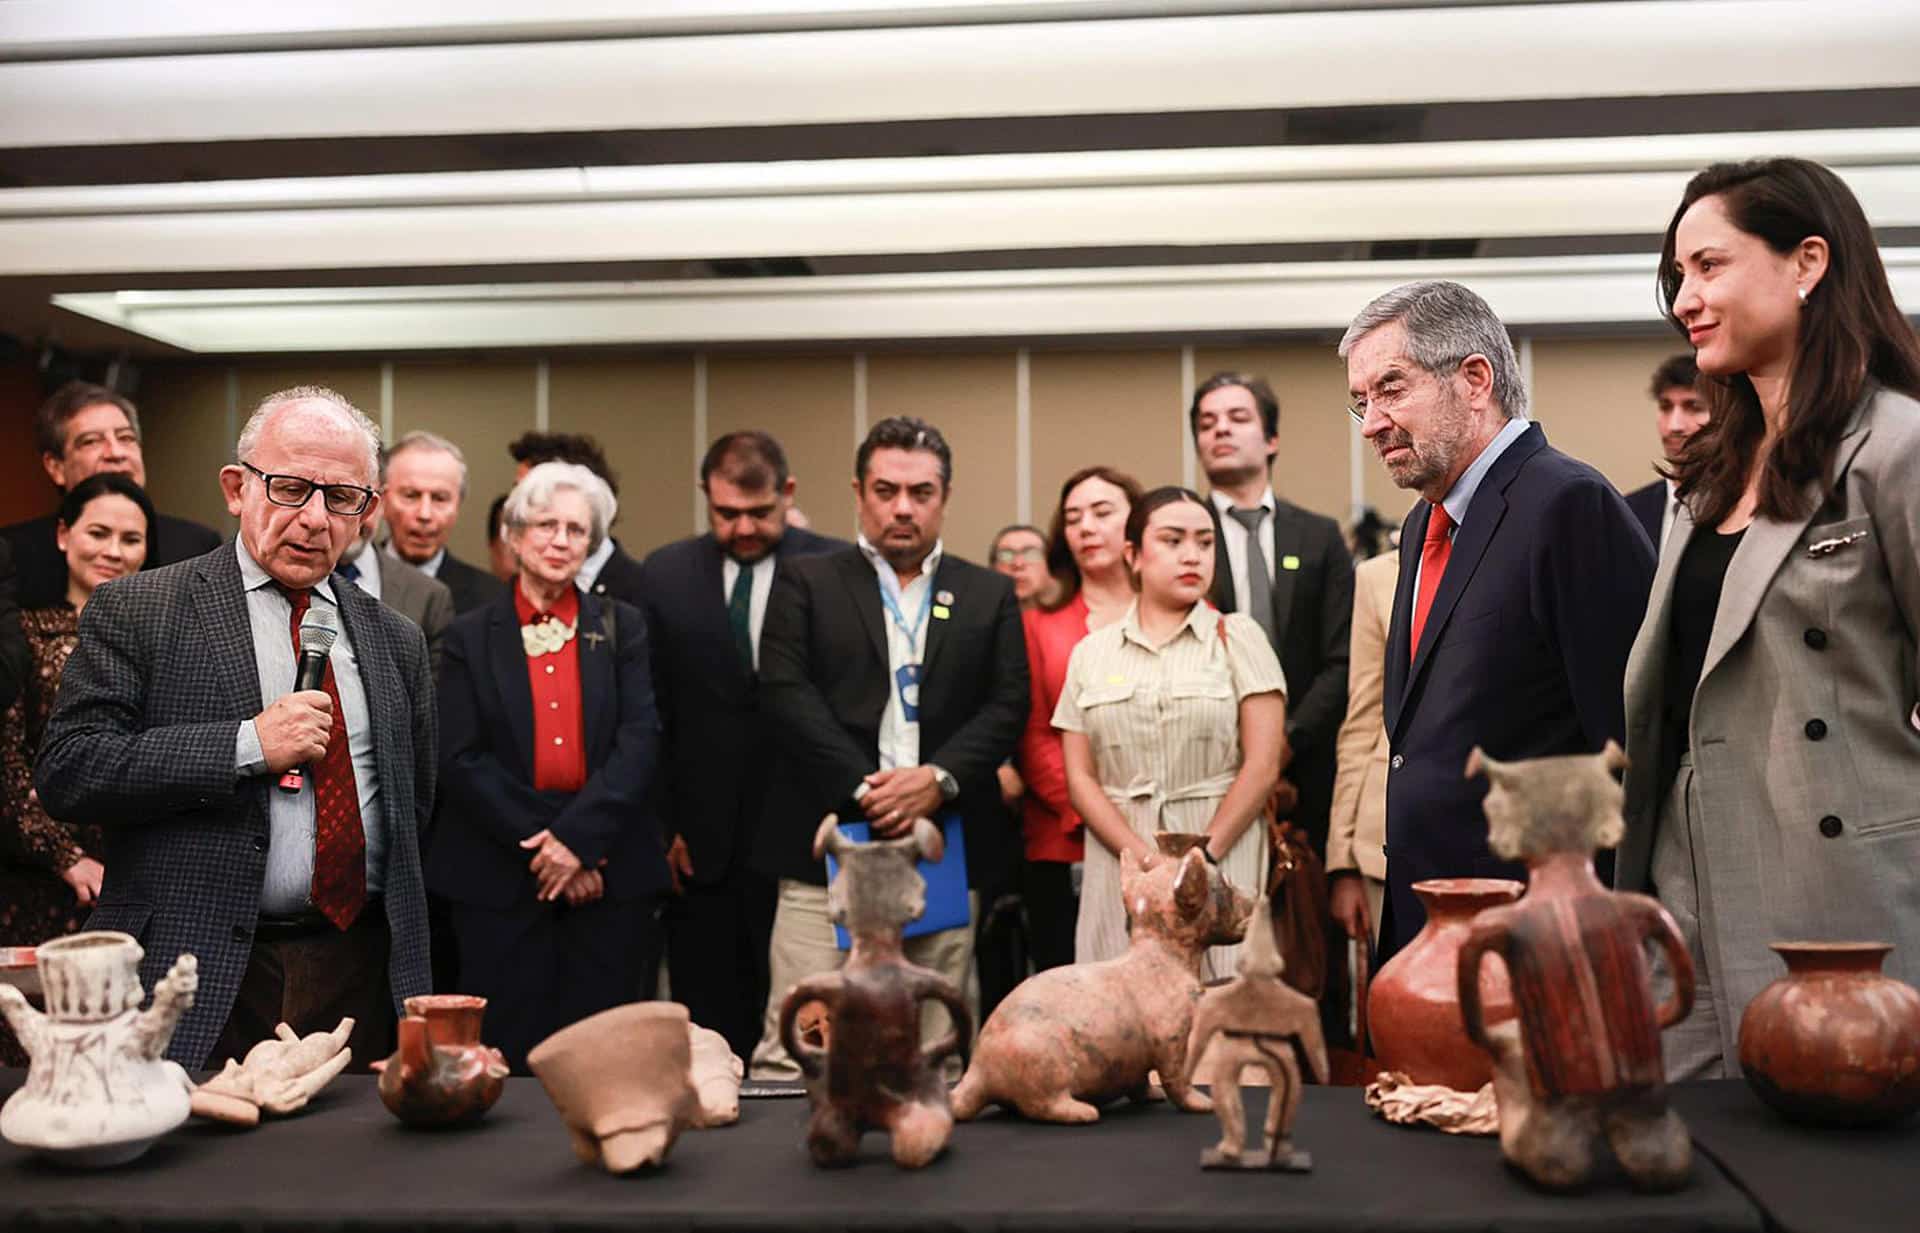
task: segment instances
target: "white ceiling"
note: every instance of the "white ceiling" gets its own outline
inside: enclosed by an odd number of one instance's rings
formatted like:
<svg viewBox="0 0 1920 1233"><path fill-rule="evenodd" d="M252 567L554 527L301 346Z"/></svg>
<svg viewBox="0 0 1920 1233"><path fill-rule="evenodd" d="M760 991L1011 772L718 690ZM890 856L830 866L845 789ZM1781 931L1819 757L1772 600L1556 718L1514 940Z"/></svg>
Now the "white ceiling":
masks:
<svg viewBox="0 0 1920 1233"><path fill-rule="evenodd" d="M101 0L0 2L0 185L0 258L0 331L57 337L83 317L129 345L223 352L722 344L730 342L1234 334L1333 329L1393 280L1438 272L1479 286L1517 324L1659 329L1650 286L1659 237L1691 171L1717 160L1789 153L1829 163L1850 182L1882 236L1909 306L1920 225L1920 12L1913 0L1651 0L1518 4L952 3L553 0L546 4L385 2L130 6Z"/></svg>

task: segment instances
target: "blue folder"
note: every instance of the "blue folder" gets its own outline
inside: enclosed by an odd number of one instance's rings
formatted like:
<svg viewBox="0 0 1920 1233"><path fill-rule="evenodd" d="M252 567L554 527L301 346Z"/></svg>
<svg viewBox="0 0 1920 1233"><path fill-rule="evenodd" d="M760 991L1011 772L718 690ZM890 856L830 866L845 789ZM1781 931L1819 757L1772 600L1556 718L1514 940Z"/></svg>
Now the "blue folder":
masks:
<svg viewBox="0 0 1920 1233"><path fill-rule="evenodd" d="M925 910L919 919L904 926L903 937L909 938L971 924L970 916L963 828L958 814L949 814L937 820L945 841L945 851L940 862L919 861L917 868L926 883ZM838 829L851 841L863 843L870 841L870 828L866 822L842 823ZM851 939L847 929L835 924L836 945L842 950L850 949ZM838 874L838 863L830 852L826 858L829 881Z"/></svg>

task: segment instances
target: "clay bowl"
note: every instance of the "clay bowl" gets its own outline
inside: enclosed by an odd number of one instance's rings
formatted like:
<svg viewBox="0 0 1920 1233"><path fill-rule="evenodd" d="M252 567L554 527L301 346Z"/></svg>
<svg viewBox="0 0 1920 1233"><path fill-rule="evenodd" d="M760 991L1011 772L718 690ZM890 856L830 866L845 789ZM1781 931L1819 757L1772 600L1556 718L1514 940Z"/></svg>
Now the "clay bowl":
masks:
<svg viewBox="0 0 1920 1233"><path fill-rule="evenodd" d="M28 996L36 998L42 996L43 992L36 956L36 948L32 946L0 947L0 983L12 985Z"/></svg>

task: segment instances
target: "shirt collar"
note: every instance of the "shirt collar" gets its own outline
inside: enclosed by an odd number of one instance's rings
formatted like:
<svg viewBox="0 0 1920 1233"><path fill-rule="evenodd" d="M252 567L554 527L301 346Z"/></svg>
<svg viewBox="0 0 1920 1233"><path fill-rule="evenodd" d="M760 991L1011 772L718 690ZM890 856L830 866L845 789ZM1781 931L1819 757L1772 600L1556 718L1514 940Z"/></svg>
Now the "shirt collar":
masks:
<svg viewBox="0 0 1920 1233"><path fill-rule="evenodd" d="M538 612L525 593L522 581L516 577L513 587L514 604L519 623L523 625L534 624L548 619L570 624L577 623L580 603L578 589L571 589L560 597L546 614Z"/></svg>
<svg viewBox="0 0 1920 1233"><path fill-rule="evenodd" d="M1477 490L1488 472L1503 453L1531 427L1531 421L1522 417L1514 417L1509 419L1499 432L1455 483L1443 499L1442 503L1455 528L1463 524Z"/></svg>
<svg viewBox="0 0 1920 1233"><path fill-rule="evenodd" d="M243 583L243 591L250 592L268 586L281 586L253 557L241 537L236 534L235 547ZM311 588L312 592L324 597L329 603L337 607L339 602L332 589L330 574Z"/></svg>
<svg viewBox="0 0 1920 1233"><path fill-rule="evenodd" d="M430 577L436 578L447 556L447 550L443 547L426 561L413 566ZM385 550L395 559L407 564L414 564L405 560L389 543Z"/></svg>
<svg viewBox="0 0 1920 1233"><path fill-rule="evenodd" d="M606 536L598 548L585 559L576 577L576 586L582 590L590 590L604 567L618 547L610 536Z"/></svg>
<svg viewBox="0 0 1920 1233"><path fill-rule="evenodd" d="M897 572L861 532L857 537L857 545L860 551L874 568L883 586L897 595L901 589ZM943 540L937 540L933 548L921 564L919 578L931 579L937 571L943 556Z"/></svg>
<svg viewBox="0 0 1920 1233"><path fill-rule="evenodd" d="M1229 496L1216 489L1210 492L1210 496L1216 508L1223 517L1237 507ZM1264 509L1271 515L1277 508L1276 497L1269 484L1256 508Z"/></svg>
<svg viewBox="0 0 1920 1233"><path fill-rule="evenodd" d="M1195 603L1182 625L1169 640L1168 644L1179 637L1182 631L1190 631L1195 638L1204 642L1211 632L1217 630L1220 616L1211 604L1203 600ZM1129 607L1120 624L1122 637L1156 653L1165 648L1155 645L1144 633L1138 621L1139 604L1137 598Z"/></svg>

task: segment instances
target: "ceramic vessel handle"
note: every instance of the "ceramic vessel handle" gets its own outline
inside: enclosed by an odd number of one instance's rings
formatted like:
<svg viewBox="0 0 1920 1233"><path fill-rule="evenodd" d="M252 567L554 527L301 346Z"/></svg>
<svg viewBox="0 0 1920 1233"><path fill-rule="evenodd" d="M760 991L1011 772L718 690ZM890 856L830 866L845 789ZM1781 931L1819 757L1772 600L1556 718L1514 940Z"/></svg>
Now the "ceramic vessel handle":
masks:
<svg viewBox="0 0 1920 1233"><path fill-rule="evenodd" d="M134 1049L147 1059L157 1059L163 1054L170 1043L181 1015L193 1005L198 984L196 956L184 954L179 956L158 985L151 1005L137 1020L130 1041Z"/></svg>
<svg viewBox="0 0 1920 1233"><path fill-rule="evenodd" d="M826 1050L803 1045L795 1030L798 1012L808 1003L819 1002L827 1006L830 1014L837 1006L842 983L837 972L804 980L791 990L783 1003L779 1027L779 1034L782 1045L808 1078L817 1078L822 1072L827 1054Z"/></svg>
<svg viewBox="0 0 1920 1233"><path fill-rule="evenodd" d="M1695 974L1688 946L1671 915L1656 900L1645 900L1647 932L1649 938L1659 943L1665 953L1673 978L1674 996L1656 1010L1656 1026L1662 1030L1684 1020L1692 1011L1695 995Z"/></svg>
<svg viewBox="0 0 1920 1233"><path fill-rule="evenodd" d="M946 979L936 977L925 984L919 992L918 1001L937 1000L947 1007L954 1030L925 1047L921 1059L928 1064L936 1063L951 1055L965 1050L971 1038L971 1023L970 1014L964 1000Z"/></svg>
<svg viewBox="0 0 1920 1233"><path fill-rule="evenodd" d="M1486 1033L1480 994L1480 972L1484 956L1490 951L1498 952L1504 946L1504 931L1482 926L1474 929L1458 953L1457 964L1457 994L1465 1032L1470 1042L1492 1056L1494 1048Z"/></svg>

